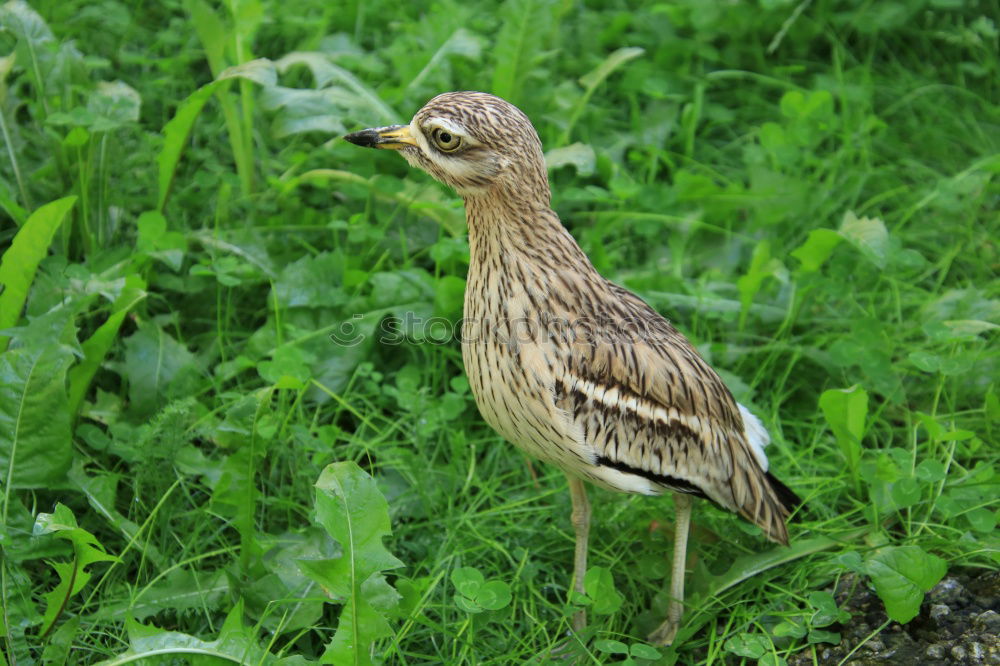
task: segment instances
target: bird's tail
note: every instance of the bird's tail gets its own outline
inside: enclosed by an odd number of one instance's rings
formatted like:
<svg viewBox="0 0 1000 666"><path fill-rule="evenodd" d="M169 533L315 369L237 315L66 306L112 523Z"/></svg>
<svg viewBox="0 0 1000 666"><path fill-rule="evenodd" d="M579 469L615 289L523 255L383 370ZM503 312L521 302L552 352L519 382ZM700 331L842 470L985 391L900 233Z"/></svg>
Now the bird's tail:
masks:
<svg viewBox="0 0 1000 666"><path fill-rule="evenodd" d="M743 493L736 494L739 514L762 529L769 540L788 546L788 534L786 522L790 515L802 504L802 500L789 488L769 472L757 468L753 471L747 470Z"/></svg>

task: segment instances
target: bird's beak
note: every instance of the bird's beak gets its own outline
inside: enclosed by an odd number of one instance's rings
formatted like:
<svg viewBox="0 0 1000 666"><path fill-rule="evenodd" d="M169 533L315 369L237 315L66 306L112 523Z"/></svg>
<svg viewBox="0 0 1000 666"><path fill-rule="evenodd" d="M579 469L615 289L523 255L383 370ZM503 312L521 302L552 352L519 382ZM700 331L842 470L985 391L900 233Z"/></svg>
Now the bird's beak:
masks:
<svg viewBox="0 0 1000 666"><path fill-rule="evenodd" d="M410 127L406 125L395 125L384 127L366 129L346 135L342 138L352 143L360 146L374 148L399 150L406 146L417 146L416 141L410 132Z"/></svg>

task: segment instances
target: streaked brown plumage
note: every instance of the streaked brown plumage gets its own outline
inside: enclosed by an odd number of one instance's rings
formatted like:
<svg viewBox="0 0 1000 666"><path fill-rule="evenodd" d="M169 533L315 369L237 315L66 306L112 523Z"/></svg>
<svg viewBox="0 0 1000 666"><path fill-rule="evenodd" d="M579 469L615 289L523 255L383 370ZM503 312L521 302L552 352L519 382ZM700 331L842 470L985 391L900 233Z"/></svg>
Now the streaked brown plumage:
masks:
<svg viewBox="0 0 1000 666"><path fill-rule="evenodd" d="M560 466L569 476L577 540L574 586L582 592L590 514L582 479L613 490L646 494L675 491L678 517L671 605L667 620L652 637L663 644L672 641L680 619L690 495L704 497L760 526L770 540L787 545L786 519L800 500L768 472L764 449L769 437L757 418L736 402L722 381L675 328L637 296L600 276L550 207L550 193L541 144L527 116L504 100L484 93L458 92L438 95L419 110L409 125L365 130L344 137L358 145L399 150L408 161L454 189L465 199L471 257L465 299L463 357L472 390L484 419L504 437L533 456ZM586 623L581 612L573 622L578 630Z"/></svg>

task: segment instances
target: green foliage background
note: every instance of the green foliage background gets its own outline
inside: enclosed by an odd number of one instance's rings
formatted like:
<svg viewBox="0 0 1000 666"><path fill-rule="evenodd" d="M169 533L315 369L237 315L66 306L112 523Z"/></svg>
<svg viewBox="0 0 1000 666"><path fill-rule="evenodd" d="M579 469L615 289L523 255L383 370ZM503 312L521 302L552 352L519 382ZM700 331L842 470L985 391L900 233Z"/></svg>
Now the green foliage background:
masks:
<svg viewBox="0 0 1000 666"><path fill-rule="evenodd" d="M1000 279L1000 108L997 5L975 0L676 2L425 2L36 0L0 6L0 286L1 663L92 663L181 646L254 663L540 663L559 645L597 663L613 658L640 663L712 663L744 657L771 664L840 640L837 624L851 620L828 592L844 574L874 586L894 621L907 622L946 568L997 568ZM772 549L752 526L704 504L695 509L687 622L675 647L653 651L641 640L664 614L670 548L669 501L593 492L595 504L585 641L567 640L572 534L563 476L520 455L480 422L450 330L459 319L468 253L460 200L393 154L359 149L338 139L344 131L407 120L433 94L460 88L504 95L532 118L549 154L554 206L599 270L642 295L686 333L773 433L772 469L807 501L792 528L792 548ZM357 554L366 578L345 581L339 572ZM344 520L369 540L351 544ZM437 329L412 324L435 316Z"/></svg>

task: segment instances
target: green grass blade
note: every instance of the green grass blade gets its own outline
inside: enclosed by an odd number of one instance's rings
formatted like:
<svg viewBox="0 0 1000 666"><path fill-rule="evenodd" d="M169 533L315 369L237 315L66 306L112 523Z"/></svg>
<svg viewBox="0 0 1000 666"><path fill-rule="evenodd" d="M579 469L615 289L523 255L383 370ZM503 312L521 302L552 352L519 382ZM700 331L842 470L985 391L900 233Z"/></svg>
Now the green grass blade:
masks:
<svg viewBox="0 0 1000 666"><path fill-rule="evenodd" d="M869 533L867 527L842 533L831 537L821 536L793 542L789 547L776 547L764 552L748 554L737 558L725 572L716 576L704 577L698 581L700 590L689 596L688 603L693 608L703 605L731 588L772 568L792 563L797 560L859 540ZM681 643L696 633L713 618L714 613L710 611L696 611L685 619L677 638L677 642Z"/></svg>
<svg viewBox="0 0 1000 666"><path fill-rule="evenodd" d="M140 276L134 274L127 277L125 287L112 306L112 312L108 319L81 345L85 358L68 372L69 386L68 414L75 416L94 375L107 355L128 312L138 303L146 297L145 283Z"/></svg>
<svg viewBox="0 0 1000 666"><path fill-rule="evenodd" d="M249 80L262 85L274 85L276 80L273 64L265 59L257 59L236 67L232 67L220 73L217 79L194 92L180 104L174 116L164 127L164 145L157 157L159 191L157 205L157 210L162 213L166 204L180 160L194 124L205 104L214 92L222 86L226 86L230 80L237 78Z"/></svg>
<svg viewBox="0 0 1000 666"><path fill-rule="evenodd" d="M32 214L18 232L9 248L0 260L0 286L4 290L0 295L0 330L15 326L19 318L39 263L45 256L57 230L65 217L77 200L77 196L69 196L43 205ZM9 337L0 335L0 351L6 350L9 341Z"/></svg>
<svg viewBox="0 0 1000 666"><path fill-rule="evenodd" d="M197 117L217 86L217 82L212 82L194 92L180 104L174 116L163 128L164 144L157 157L158 171L158 190L157 211L162 213L171 189L178 165L192 128Z"/></svg>
<svg viewBox="0 0 1000 666"><path fill-rule="evenodd" d="M184 9L188 14L204 51L213 75L218 76L225 68L225 46L227 38L227 32L225 24L221 17L203 0L185 0Z"/></svg>
<svg viewBox="0 0 1000 666"><path fill-rule="evenodd" d="M645 49L637 47L625 47L617 50L610 54L599 66L578 80L585 88L584 93L577 102L571 114L570 119L560 141L560 145L568 144L572 130L591 97L599 85L616 70L644 53Z"/></svg>

